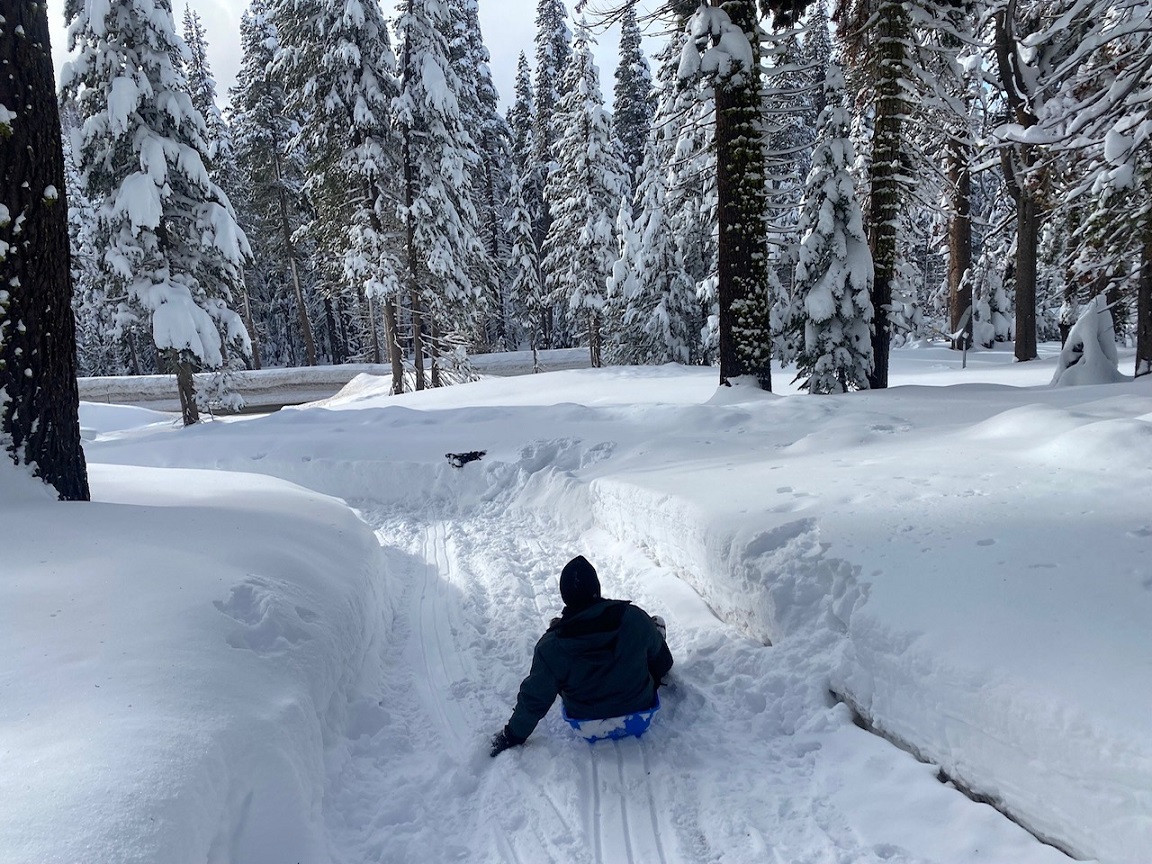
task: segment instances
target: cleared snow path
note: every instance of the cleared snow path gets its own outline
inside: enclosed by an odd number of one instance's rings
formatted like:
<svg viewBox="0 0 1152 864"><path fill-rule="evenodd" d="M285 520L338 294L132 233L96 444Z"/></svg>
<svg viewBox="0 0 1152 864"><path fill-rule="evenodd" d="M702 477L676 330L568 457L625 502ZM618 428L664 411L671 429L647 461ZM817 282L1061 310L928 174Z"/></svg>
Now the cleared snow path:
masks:
<svg viewBox="0 0 1152 864"><path fill-rule="evenodd" d="M778 862L782 864L839 864L1006 861L1043 864L1070 860L986 807L937 782L934 769L853 726L846 708L832 704L825 690L830 634L795 638L770 649L719 621L688 586L639 551L596 530L577 538L561 527L505 512L460 519L417 518L394 509L361 508L382 542L393 595L401 597L378 662L367 669L359 697L349 705L348 741L332 743L325 813L334 860L342 862L480 861L521 862ZM555 707L525 746L491 760L486 740L506 721L537 637L558 609L555 569L577 551L588 551L600 570L606 595L627 597L668 618L676 667L653 728L644 738L589 746L572 735Z"/></svg>

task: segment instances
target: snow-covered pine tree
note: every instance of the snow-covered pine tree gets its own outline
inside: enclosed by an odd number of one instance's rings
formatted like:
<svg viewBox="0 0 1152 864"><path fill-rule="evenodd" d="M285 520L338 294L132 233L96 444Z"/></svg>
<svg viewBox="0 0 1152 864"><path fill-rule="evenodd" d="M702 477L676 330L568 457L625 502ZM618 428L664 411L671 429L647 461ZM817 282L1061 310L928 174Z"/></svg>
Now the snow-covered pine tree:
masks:
<svg viewBox="0 0 1152 864"><path fill-rule="evenodd" d="M542 336L544 311L546 307L545 296L540 274L539 253L536 244L533 223L525 187L531 178L514 178L508 208L509 214L506 230L510 249L505 279L516 316L527 337L533 356L533 371L540 372L539 352Z"/></svg>
<svg viewBox="0 0 1152 864"><path fill-rule="evenodd" d="M511 137L511 153L519 183L530 173L528 169L532 164L534 149L535 99L529 64L526 55L521 51L518 60L515 80L514 101L507 114L507 122Z"/></svg>
<svg viewBox="0 0 1152 864"><path fill-rule="evenodd" d="M765 198L768 220L768 253L771 278L773 332L778 331L779 310L790 302L791 282L799 239L796 227L806 177L811 165L811 158L817 115L813 113L814 96L823 89L823 74L817 79L805 56L802 35L811 31L797 22L790 26L775 28L764 34L762 50L766 61L763 66L764 82L761 92L765 150L766 183Z"/></svg>
<svg viewBox="0 0 1152 864"><path fill-rule="evenodd" d="M139 364L130 362L130 352L126 351L127 338L113 339L115 308L108 303L105 290L105 279L100 266L100 250L96 248L94 238L98 203L88 196L73 157L70 138L79 130L79 116L72 101L66 98L60 104L63 139L69 238L71 254L72 301L76 322L77 372L80 376L140 374Z"/></svg>
<svg viewBox="0 0 1152 864"><path fill-rule="evenodd" d="M626 3L621 14L620 27L619 58L615 74L614 96L612 122L614 131L621 144L623 155L633 181L638 183L639 179L636 174L645 156L645 147L656 105L649 65L642 48L642 36L636 15L635 0Z"/></svg>
<svg viewBox="0 0 1152 864"><path fill-rule="evenodd" d="M472 184L478 231L483 247L483 254L477 262L474 282L485 299L486 313L482 329L485 343L490 348L509 350L513 323L509 318L510 306L500 274L508 250L504 229L506 218L505 206L509 195L511 163L511 132L506 121L499 112L499 97L489 69L490 55L482 37L476 0L452 0L454 31L451 47L452 65L461 82L461 112L463 127L470 132L476 147L478 158L472 170Z"/></svg>
<svg viewBox="0 0 1152 864"><path fill-rule="evenodd" d="M665 210L669 228L685 270L696 286L697 302L703 321L696 339L696 353L691 361L707 364L714 361L717 351L718 298L716 289L718 261L716 229L718 218L714 133L715 107L710 88L693 81L690 86L681 86L679 72L681 54L689 34L681 32L672 36L658 55L658 87L661 94L653 124L653 135L671 150L665 166L668 174Z"/></svg>
<svg viewBox="0 0 1152 864"><path fill-rule="evenodd" d="M219 183L219 162L226 157L229 146L229 130L217 101L216 83L213 78L207 54L206 32L199 14L186 4L183 19L183 37L188 50L185 68L189 90L193 104L205 120L208 167L214 178Z"/></svg>
<svg viewBox="0 0 1152 864"><path fill-rule="evenodd" d="M307 148L310 162L305 190L312 201L314 218L304 229L320 249L329 248L342 259L343 277L362 292L360 320L374 361L381 358L374 304L378 298L383 301L387 351L392 368L394 393L403 391L403 368L398 329L398 304L402 289L404 227L397 213L402 197L401 141L389 117L397 93L396 62L383 12L376 0L270 0L269 11L280 40L273 74L283 75L289 96L288 113L303 120L294 142ZM340 296L338 280L328 273L335 286L330 294ZM320 260L318 269L325 270L329 262Z"/></svg>
<svg viewBox="0 0 1152 864"><path fill-rule="evenodd" d="M535 49L535 94L532 167L535 176L532 185L525 189L538 196L528 203L534 215L537 247L543 249L551 225L552 213L544 198L544 189L547 178L554 166L554 143L558 130L554 121L563 76L568 66L571 53L571 33L566 23L567 13L563 0L538 0L536 20ZM562 347L568 343L564 330L563 309L548 309L545 314L543 347ZM528 170L521 168L521 177L527 176Z"/></svg>
<svg viewBox="0 0 1152 864"><path fill-rule="evenodd" d="M784 323L784 337L797 366L797 380L803 379L801 388L813 393L844 392L868 387L872 364L871 328L874 315L870 297L873 266L851 170L854 158L845 106L844 79L837 64L828 65L824 98L825 106L819 119L811 172L807 179L799 226L802 238L797 261L793 301Z"/></svg>
<svg viewBox="0 0 1152 864"><path fill-rule="evenodd" d="M254 0L242 16L240 27L242 59L235 86L230 91L232 106L232 145L239 181L247 194L237 203L241 215L249 219L248 233L254 249L253 275L263 275L256 282L267 296L270 282L291 285L298 339L303 348L303 363L313 367L318 360L312 326L308 313L294 233L306 220L300 201L304 180L299 151L289 147L299 125L286 114L287 95L281 78L273 71L279 40L265 0ZM254 344L253 363L259 368L258 352ZM265 307L272 298L265 296Z"/></svg>
<svg viewBox="0 0 1152 864"><path fill-rule="evenodd" d="M54 488L61 500L88 500L89 490L78 416L75 327L72 314L69 251L61 130L54 84L46 4L23 2L6 5L0 23L0 120L0 426L0 457L26 467Z"/></svg>
<svg viewBox="0 0 1152 864"><path fill-rule="evenodd" d="M584 321L592 366L601 366L601 320L607 278L618 255L614 224L621 199L627 192L626 169L601 95L598 70L591 55L592 37L583 23L577 28L572 47L572 57L564 77L561 98L555 113L556 141L552 152L556 166L546 182L544 198L553 218L545 241L543 267L545 285L552 305L562 304Z"/></svg>
<svg viewBox="0 0 1152 864"><path fill-rule="evenodd" d="M103 268L116 289L121 327L143 316L150 318L154 342L176 371L184 422L191 425L199 420L193 369L223 367L225 344L246 355L250 349L248 335L239 316L228 305L250 248L225 194L207 173L204 118L193 105L179 61L182 51L168 0L144 0L131 4L89 4L72 10L70 46L77 56L64 70L63 86L75 95L84 121L75 155L90 193L101 198L97 218Z"/></svg>
<svg viewBox="0 0 1152 864"><path fill-rule="evenodd" d="M607 352L610 363L657 364L672 362L687 364L699 360L699 336L703 321L695 282L685 268L677 240L670 228L667 206L667 148L663 142L653 137L649 139L633 208L638 215L626 225L627 231L621 231L621 256L614 266L610 289L610 303L619 321L614 339Z"/></svg>
<svg viewBox="0 0 1152 864"><path fill-rule="evenodd" d="M405 283L411 305L413 355L418 391L426 386L423 360L426 352L432 360L432 386L439 386L440 354L444 337L451 331L472 332L480 317L483 299L466 264L483 254L472 197L472 173L477 159L476 148L461 110L460 97L463 87L449 59L449 48L444 33L450 23L450 10L444 0L401 0L395 29L401 42L399 93L393 102L393 116L402 141L401 168L404 182L401 214L405 225Z"/></svg>
<svg viewBox="0 0 1152 864"><path fill-rule="evenodd" d="M692 206L686 177L671 169L678 165L677 152L694 91L680 86L676 73L683 40L676 36L661 50L655 115L645 147L645 158L637 177L639 182L630 211L637 214L620 226L621 257L614 265L609 294L610 315L617 320L606 355L610 363L698 363L702 361L701 334L704 323L703 309L697 295L697 280L685 265L683 248L696 248L679 231L695 232L703 214L707 219L708 209ZM677 207L670 207L668 183L679 182L676 192Z"/></svg>
<svg viewBox="0 0 1152 864"><path fill-rule="evenodd" d="M206 164L210 177L228 196L234 203L248 192L238 172L233 150L231 130L217 102L216 85L207 55L206 32L199 14L186 4L183 21L183 36L187 48L185 68L193 104L205 119ZM251 304L243 270L235 287L238 307L251 340L252 349L250 358L253 368L260 368L260 357L251 310Z"/></svg>

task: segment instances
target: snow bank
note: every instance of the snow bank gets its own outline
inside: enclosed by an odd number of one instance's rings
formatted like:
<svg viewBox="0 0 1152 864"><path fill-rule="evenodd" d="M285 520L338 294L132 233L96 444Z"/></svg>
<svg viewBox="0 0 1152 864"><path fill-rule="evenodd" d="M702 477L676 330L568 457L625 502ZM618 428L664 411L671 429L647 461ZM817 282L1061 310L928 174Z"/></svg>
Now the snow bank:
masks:
<svg viewBox="0 0 1152 864"><path fill-rule="evenodd" d="M662 369L565 372L522 382L492 381L401 397L373 396L363 382L326 407L183 430L155 427L103 436L89 446L101 459L267 472L372 506L429 520L483 512L498 526L504 513L539 514L541 546L607 533L683 579L724 619L777 648L762 663L804 657L821 692L833 686L883 731L1073 852L1118 864L1143 864L1152 845L1151 691L1134 685L1152 665L1152 597L1147 562L1152 523L1146 514L1152 379L1088 388L1047 388L1052 365L1003 363L989 375L978 365L997 353L974 351L964 372L953 353L919 349L894 354L906 382L1012 380L1032 374L1028 389L967 383L947 388L908 386L832 399L718 392L711 370ZM732 679L729 685L764 706L773 699L752 681ZM452 469L444 453L485 449L484 460ZM838 761L829 755L825 782L838 783ZM552 587L515 583L538 599ZM866 784L842 790L852 799ZM763 717L741 717L750 729Z"/></svg>
<svg viewBox="0 0 1152 864"><path fill-rule="evenodd" d="M6 487L0 497L4 560L0 591L0 651L8 660L0 685L0 860L36 864L277 861L328 861L320 813L327 744L345 725L352 683L389 607L377 543L371 531L342 503L268 477L222 472L90 465L94 504L15 500Z"/></svg>

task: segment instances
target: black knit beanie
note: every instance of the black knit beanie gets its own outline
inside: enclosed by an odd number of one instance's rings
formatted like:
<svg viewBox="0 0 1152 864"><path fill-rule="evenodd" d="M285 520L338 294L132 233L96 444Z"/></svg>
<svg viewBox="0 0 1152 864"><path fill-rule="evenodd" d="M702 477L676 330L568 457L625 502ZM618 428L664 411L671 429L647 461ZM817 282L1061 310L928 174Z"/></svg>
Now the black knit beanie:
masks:
<svg viewBox="0 0 1152 864"><path fill-rule="evenodd" d="M560 592L566 607L571 610L578 611L590 605L600 598L600 585L595 568L582 556L576 556L565 565L560 576Z"/></svg>

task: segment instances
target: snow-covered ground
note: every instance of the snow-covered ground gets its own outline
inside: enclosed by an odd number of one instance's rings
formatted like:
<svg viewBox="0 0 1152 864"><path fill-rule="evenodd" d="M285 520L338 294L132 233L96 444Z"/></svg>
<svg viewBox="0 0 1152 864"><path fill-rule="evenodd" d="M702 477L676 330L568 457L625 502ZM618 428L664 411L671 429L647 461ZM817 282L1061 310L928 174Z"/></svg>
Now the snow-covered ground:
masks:
<svg viewBox="0 0 1152 864"><path fill-rule="evenodd" d="M1006 349L959 356L937 346L894 351L890 390L837 397L794 396L780 373L781 395L717 388L715 370L674 367L562 371L387 398L388 379L355 378L341 395L310 407L179 428L173 416L133 407L81 406L95 504L62 504L10 468L0 469L5 578L0 588L0 802L0 862L330 862L495 861L1050 864L1069 857L937 777L941 770L1076 856L1117 864L1145 864L1152 846L1152 508L1152 380L1050 389L1056 350L1047 345L1043 361L1016 365ZM579 552L597 565L607 595L628 597L666 618L676 665L653 728L643 739L587 746L552 712L525 746L489 760L485 742L506 721L536 638L560 605L555 576ZM856 725L844 699L928 764ZM484 449L484 459L453 469L444 453Z"/></svg>

